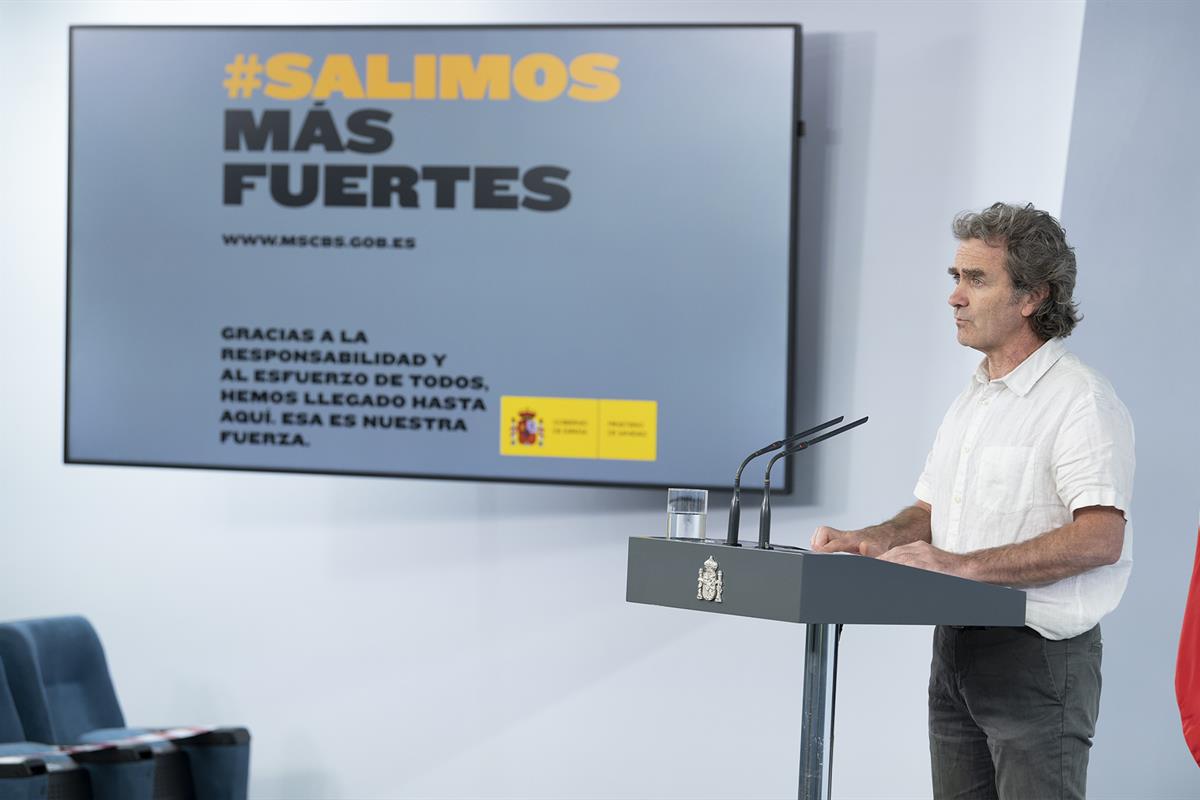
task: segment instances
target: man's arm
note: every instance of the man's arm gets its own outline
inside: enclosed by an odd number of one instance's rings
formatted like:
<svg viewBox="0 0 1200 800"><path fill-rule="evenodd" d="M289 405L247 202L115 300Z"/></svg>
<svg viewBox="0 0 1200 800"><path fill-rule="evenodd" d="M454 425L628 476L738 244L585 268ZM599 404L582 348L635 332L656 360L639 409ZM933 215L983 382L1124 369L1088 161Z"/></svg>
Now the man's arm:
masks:
<svg viewBox="0 0 1200 800"><path fill-rule="evenodd" d="M1115 563L1120 557L1123 547L1125 520L1120 509L1104 506L1093 506L1076 510L1072 522L1023 542L958 554L938 549L926 542L915 542L886 551L879 557L883 560L955 575L973 580L1021 588L1044 585L1102 566Z"/></svg>
<svg viewBox="0 0 1200 800"><path fill-rule="evenodd" d="M915 542L931 542L930 505L920 500L915 505L905 508L890 520L861 530L845 531L825 526L818 527L811 538L811 549L822 552L849 552L872 556L878 556L895 547Z"/></svg>

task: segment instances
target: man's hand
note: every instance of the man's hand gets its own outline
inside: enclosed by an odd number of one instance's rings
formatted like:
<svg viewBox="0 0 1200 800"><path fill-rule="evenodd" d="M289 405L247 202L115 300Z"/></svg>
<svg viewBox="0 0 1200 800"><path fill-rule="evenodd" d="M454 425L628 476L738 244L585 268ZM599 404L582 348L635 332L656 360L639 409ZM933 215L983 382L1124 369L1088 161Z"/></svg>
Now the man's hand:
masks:
<svg viewBox="0 0 1200 800"><path fill-rule="evenodd" d="M846 531L822 525L816 529L811 540L811 549L818 552L848 552L876 558L896 546L920 540L931 541L930 506L919 500L915 505L905 508L892 519L881 524L858 530Z"/></svg>
<svg viewBox="0 0 1200 800"><path fill-rule="evenodd" d="M937 548L925 541L917 541L890 549L879 556L880 560L891 562L961 577L965 577L967 561L963 555L956 554Z"/></svg>
<svg viewBox="0 0 1200 800"><path fill-rule="evenodd" d="M820 526L815 530L810 543L812 550L820 552L846 552L875 557L882 555L886 550L886 546L873 537L869 536L864 530L845 531L826 526Z"/></svg>

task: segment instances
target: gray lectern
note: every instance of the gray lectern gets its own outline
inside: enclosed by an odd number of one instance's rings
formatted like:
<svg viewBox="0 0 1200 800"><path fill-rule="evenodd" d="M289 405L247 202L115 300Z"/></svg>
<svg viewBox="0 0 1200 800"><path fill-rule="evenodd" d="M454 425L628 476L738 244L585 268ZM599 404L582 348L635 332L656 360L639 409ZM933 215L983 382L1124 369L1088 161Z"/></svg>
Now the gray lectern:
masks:
<svg viewBox="0 0 1200 800"><path fill-rule="evenodd" d="M1023 627L1025 620L1025 592L848 554L826 554L778 545L765 549L752 546L729 546L718 540L631 537L629 543L626 601L702 611L807 624L799 797L803 800L828 800L830 791L834 693L836 676L837 626L844 623L997 626Z"/></svg>

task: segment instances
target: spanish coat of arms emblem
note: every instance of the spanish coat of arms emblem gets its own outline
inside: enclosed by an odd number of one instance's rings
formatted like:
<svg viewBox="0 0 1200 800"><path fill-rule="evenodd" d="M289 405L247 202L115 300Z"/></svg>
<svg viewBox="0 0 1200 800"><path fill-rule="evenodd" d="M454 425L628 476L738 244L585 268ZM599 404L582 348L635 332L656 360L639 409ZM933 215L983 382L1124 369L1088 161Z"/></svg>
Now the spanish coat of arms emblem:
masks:
<svg viewBox="0 0 1200 800"><path fill-rule="evenodd" d="M533 446L531 445L544 446L545 431L544 426L535 411L526 409L519 412L518 416L512 419L510 427L510 442L515 445Z"/></svg>
<svg viewBox="0 0 1200 800"><path fill-rule="evenodd" d="M703 567L698 570L698 578L696 599L718 603L722 603L723 581L723 572L711 554L704 563Z"/></svg>

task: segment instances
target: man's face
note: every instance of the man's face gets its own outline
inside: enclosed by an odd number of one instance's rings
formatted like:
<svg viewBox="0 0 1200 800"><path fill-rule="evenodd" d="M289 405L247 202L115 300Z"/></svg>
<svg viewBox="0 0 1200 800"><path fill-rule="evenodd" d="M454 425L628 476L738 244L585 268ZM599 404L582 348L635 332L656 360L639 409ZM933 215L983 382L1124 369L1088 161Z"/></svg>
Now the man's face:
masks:
<svg viewBox="0 0 1200 800"><path fill-rule="evenodd" d="M953 265L949 271L956 286L947 300L954 311L958 343L988 353L993 352L1026 335L1031 329L1027 318L1037 309L1037 302L1030 296L1014 296L1013 285L1005 267L1005 248L991 246L979 238L963 241L958 247Z"/></svg>

